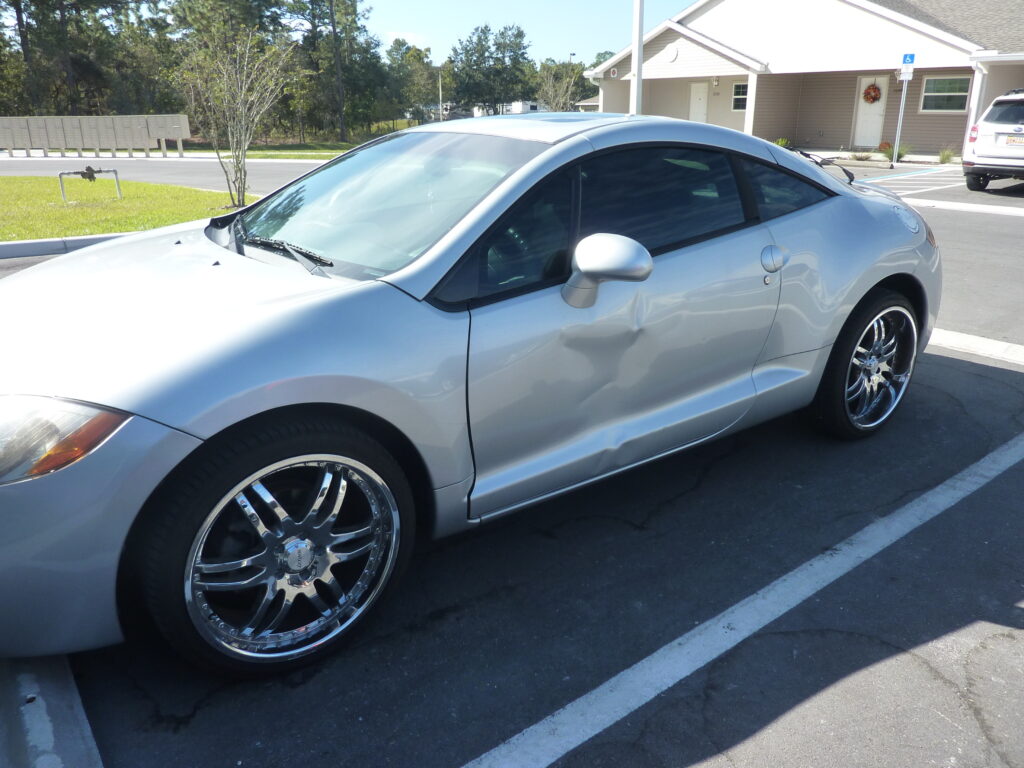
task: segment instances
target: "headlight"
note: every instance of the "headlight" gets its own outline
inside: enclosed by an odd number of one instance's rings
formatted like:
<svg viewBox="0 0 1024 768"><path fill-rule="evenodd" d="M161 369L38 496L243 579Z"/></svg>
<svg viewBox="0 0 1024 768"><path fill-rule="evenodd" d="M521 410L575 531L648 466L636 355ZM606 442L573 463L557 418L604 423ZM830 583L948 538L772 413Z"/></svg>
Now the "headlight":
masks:
<svg viewBox="0 0 1024 768"><path fill-rule="evenodd" d="M129 418L128 414L49 397L23 396L0 396L0 485L53 472L69 465L88 454L112 435Z"/></svg>

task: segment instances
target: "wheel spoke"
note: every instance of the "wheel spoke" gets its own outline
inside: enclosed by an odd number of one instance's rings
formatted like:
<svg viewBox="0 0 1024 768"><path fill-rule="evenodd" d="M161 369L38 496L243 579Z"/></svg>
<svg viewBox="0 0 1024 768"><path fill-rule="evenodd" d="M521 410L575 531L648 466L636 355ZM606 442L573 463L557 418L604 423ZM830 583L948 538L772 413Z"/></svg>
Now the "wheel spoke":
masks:
<svg viewBox="0 0 1024 768"><path fill-rule="evenodd" d="M195 567L198 572L204 574L221 574L239 570L261 564L267 553L266 548L260 553L243 558L229 561L201 561L196 563Z"/></svg>
<svg viewBox="0 0 1024 768"><path fill-rule="evenodd" d="M318 491L306 515L303 519L304 523L317 525L317 518L320 513L322 505L327 497L334 479L334 473L330 466L324 465L321 470Z"/></svg>
<svg viewBox="0 0 1024 768"><path fill-rule="evenodd" d="M363 538L372 534L374 530L374 524L370 523L357 529L351 529L335 533L330 536L330 545L332 548L337 545Z"/></svg>
<svg viewBox="0 0 1024 768"><path fill-rule="evenodd" d="M234 499L244 514L247 520L253 527L260 538L265 541L269 541L276 538L275 534L269 530L243 492L239 492Z"/></svg>
<svg viewBox="0 0 1024 768"><path fill-rule="evenodd" d="M884 361L889 361L894 357L898 350L899 344L898 345L899 337L893 334L893 337L883 344L880 350L880 356Z"/></svg>
<svg viewBox="0 0 1024 768"><path fill-rule="evenodd" d="M294 521L292 519L277 500L263 484L261 481L257 480L249 486L261 499L276 519L282 530L287 526L294 525Z"/></svg>
<svg viewBox="0 0 1024 768"><path fill-rule="evenodd" d="M348 562L356 559L367 554L375 547L375 541L370 541L353 548L339 552L335 547L340 545L333 545L327 549L328 557L331 565Z"/></svg>
<svg viewBox="0 0 1024 768"><path fill-rule="evenodd" d="M253 614L241 629L242 636L252 636L260 625L264 620L279 591L276 584L272 583L267 585L266 589L261 597L260 601Z"/></svg>
<svg viewBox="0 0 1024 768"><path fill-rule="evenodd" d="M854 383L848 386L846 390L846 398L848 402L851 402L862 395L866 388L867 378L863 375L858 375Z"/></svg>
<svg viewBox="0 0 1024 768"><path fill-rule="evenodd" d="M294 601L294 597L284 590L280 590L282 598L279 604L273 609L267 612L268 619L265 621L265 625L260 634L267 634L275 632L291 611Z"/></svg>
<svg viewBox="0 0 1024 768"><path fill-rule="evenodd" d="M307 594L307 598L317 612L326 617L330 616L334 608L334 606L328 603L319 593L314 590L311 593Z"/></svg>
<svg viewBox="0 0 1024 768"><path fill-rule="evenodd" d="M347 493L348 485L346 480L343 474L339 474L337 491L329 512L322 521L315 523L314 530L321 532L329 532L337 520L345 498ZM322 489L322 493L326 496L326 492Z"/></svg>
<svg viewBox="0 0 1024 768"><path fill-rule="evenodd" d="M238 591L253 588L265 583L268 570L264 567L259 567L253 574L225 580L206 580L197 573L193 578L193 583L196 588L205 591Z"/></svg>

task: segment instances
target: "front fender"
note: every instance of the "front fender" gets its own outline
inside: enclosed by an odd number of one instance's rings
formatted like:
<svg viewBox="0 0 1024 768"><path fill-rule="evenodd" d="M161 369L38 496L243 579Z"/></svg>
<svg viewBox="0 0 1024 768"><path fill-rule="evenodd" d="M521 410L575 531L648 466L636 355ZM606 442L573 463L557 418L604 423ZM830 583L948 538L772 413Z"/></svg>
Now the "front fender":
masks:
<svg viewBox="0 0 1024 768"><path fill-rule="evenodd" d="M243 420L279 408L310 403L325 403L353 407L376 415L402 432L419 450L435 488L463 481L473 473L466 412L466 354L469 323L467 314L442 312L385 283L376 283L359 290L327 297L199 366L193 366L181 378L151 393L133 409L139 414L204 440Z"/></svg>

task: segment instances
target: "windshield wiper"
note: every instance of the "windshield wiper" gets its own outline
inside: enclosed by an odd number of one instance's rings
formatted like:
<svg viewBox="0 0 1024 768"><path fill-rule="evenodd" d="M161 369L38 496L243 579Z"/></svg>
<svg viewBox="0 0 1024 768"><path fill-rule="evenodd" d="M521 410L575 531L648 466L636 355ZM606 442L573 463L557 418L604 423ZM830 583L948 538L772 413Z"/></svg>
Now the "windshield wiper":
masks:
<svg viewBox="0 0 1024 768"><path fill-rule="evenodd" d="M792 151L803 156L823 168L828 165L833 165L842 170L848 179L848 183L852 184L855 179L854 174L847 168L838 164L834 160L825 158L794 148L788 148Z"/></svg>
<svg viewBox="0 0 1024 768"><path fill-rule="evenodd" d="M245 235L243 242L278 250L283 251L297 260L304 263L310 263L316 266L334 266L334 262L311 251L283 240L267 238L253 235Z"/></svg>
<svg viewBox="0 0 1024 768"><path fill-rule="evenodd" d="M305 266L311 273L326 276L321 267L334 267L334 262L309 250L280 239L266 238L248 233L245 228L244 222L237 218L236 245L250 244L284 253Z"/></svg>

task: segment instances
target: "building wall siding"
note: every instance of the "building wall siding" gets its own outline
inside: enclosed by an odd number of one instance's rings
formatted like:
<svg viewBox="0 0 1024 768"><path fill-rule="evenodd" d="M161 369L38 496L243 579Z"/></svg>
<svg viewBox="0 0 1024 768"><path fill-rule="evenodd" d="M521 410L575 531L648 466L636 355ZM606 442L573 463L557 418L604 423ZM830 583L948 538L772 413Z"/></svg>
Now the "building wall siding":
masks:
<svg viewBox="0 0 1024 768"><path fill-rule="evenodd" d="M960 150L967 127L968 114L966 110L960 113L929 113L920 111L922 91L926 77L973 77L973 69L969 68L940 70L915 70L914 79L909 82L902 132L901 144L910 146L912 153L936 153L944 147ZM890 89L887 99L886 115L883 130L883 141L894 142L897 127L901 90L894 78L890 78Z"/></svg>
<svg viewBox="0 0 1024 768"><path fill-rule="evenodd" d="M742 77L721 77L718 87L711 85L709 95L708 122L741 131L744 127L745 111L732 111L733 84L747 82L747 76Z"/></svg>
<svg viewBox="0 0 1024 768"><path fill-rule="evenodd" d="M854 99L859 73L808 73L803 76L799 99L799 113L795 136L790 137L800 146L815 148L850 148L855 104Z"/></svg>
<svg viewBox="0 0 1024 768"><path fill-rule="evenodd" d="M674 79L672 80L659 80L651 82L644 81L644 110L645 114L659 115L684 119L688 118L689 102L689 81Z"/></svg>
<svg viewBox="0 0 1024 768"><path fill-rule="evenodd" d="M758 75L753 134L770 141L782 137L789 138L792 142L797 142L799 116L803 75L799 74L788 75Z"/></svg>

